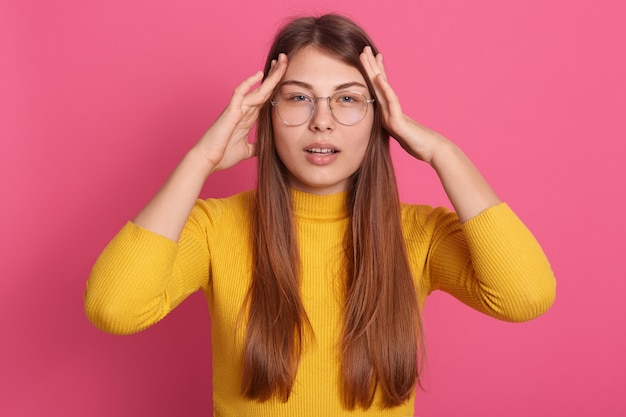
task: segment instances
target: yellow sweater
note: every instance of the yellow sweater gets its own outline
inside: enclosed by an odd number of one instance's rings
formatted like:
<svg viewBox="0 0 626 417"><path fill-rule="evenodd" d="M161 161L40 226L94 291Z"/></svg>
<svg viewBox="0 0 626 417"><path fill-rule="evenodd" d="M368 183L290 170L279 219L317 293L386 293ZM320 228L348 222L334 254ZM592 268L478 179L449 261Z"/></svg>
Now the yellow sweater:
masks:
<svg viewBox="0 0 626 417"><path fill-rule="evenodd" d="M290 399L285 403L275 400L261 402L245 399L240 394L241 357L245 328L237 331L236 321L249 284L251 272L251 247L249 238L253 193L247 192L227 198L198 201L177 244L128 222L98 258L88 282L85 298L87 315L96 326L106 331L119 334L135 333L161 320L188 296L201 289L205 294L211 315L214 391L214 416L221 416L410 416L414 414L414 397L402 406L381 410L378 396L370 410L345 411L341 406L338 355L337 348L341 331L341 285L342 241L349 219L344 204L345 194L319 196L293 191L295 219L302 265L302 299L314 331L314 340L306 344ZM548 309L554 300L555 281L549 264L536 240L505 203L489 209L462 225L455 214L446 209L403 204L402 219L409 257L421 306L428 294L437 289L446 291L471 307L502 320L523 321L536 317Z"/></svg>

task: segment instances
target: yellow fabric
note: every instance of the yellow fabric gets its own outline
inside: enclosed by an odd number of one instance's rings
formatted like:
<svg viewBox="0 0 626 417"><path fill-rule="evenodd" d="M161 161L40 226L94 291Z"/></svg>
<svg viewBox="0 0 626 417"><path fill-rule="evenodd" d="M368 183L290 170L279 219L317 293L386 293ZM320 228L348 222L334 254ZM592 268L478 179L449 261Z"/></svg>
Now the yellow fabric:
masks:
<svg viewBox="0 0 626 417"><path fill-rule="evenodd" d="M302 266L302 298L314 331L314 339L306 344L290 399L285 403L273 400L262 403L243 398L239 395L243 328L236 332L238 315L249 285L251 269L250 220L253 194L248 192L227 198L198 201L181 237L177 243L128 223L105 249L97 261L87 284L85 299L87 315L94 324L105 331L120 334L135 333L159 321L189 295L199 290L204 291L211 315L214 377L214 416L410 416L414 414L414 398L399 407L381 410L378 399L369 410L344 411L340 400L338 350L341 322L342 240L349 221L344 205L345 194L318 196L293 191L294 209ZM410 205L402 205L402 218L409 256L420 303L434 290L444 290L475 309L502 320L523 321L540 315L551 306L555 293L555 281L549 264L536 240L505 203L485 211L462 225L455 214L444 208Z"/></svg>

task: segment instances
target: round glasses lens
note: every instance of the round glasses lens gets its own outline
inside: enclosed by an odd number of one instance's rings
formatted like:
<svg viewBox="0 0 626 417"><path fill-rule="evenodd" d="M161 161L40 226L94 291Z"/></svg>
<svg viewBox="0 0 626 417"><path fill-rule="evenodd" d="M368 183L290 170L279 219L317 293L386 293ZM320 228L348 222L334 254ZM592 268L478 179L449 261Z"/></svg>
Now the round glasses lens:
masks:
<svg viewBox="0 0 626 417"><path fill-rule="evenodd" d="M341 92L332 96L330 100L331 111L338 122L347 125L352 125L361 121L365 116L367 109L367 101L364 95L357 92Z"/></svg>
<svg viewBox="0 0 626 417"><path fill-rule="evenodd" d="M312 97L299 93L289 93L281 97L278 103L278 113L283 122L289 125L295 125L295 126L303 124L311 117L315 107L315 103Z"/></svg>

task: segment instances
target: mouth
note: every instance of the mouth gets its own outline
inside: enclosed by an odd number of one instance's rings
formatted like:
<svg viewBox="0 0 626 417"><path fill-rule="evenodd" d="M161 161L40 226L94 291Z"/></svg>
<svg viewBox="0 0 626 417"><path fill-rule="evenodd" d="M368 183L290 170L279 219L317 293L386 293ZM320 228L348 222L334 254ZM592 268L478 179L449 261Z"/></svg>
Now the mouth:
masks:
<svg viewBox="0 0 626 417"><path fill-rule="evenodd" d="M327 155L334 154L340 152L336 149L332 148L313 147L311 148L305 149L305 152L316 155Z"/></svg>

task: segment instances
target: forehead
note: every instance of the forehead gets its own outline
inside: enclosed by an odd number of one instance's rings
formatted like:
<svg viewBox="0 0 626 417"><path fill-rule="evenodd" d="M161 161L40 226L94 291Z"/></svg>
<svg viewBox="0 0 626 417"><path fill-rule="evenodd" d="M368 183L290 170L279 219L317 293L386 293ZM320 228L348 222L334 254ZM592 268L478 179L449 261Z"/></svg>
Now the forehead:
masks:
<svg viewBox="0 0 626 417"><path fill-rule="evenodd" d="M291 82L296 82L310 85L315 90L334 90L338 86L354 83L358 83L367 86L364 78L357 68L338 59L326 52L310 46L302 49L290 57L288 67L280 83Z"/></svg>

